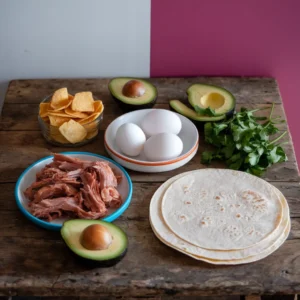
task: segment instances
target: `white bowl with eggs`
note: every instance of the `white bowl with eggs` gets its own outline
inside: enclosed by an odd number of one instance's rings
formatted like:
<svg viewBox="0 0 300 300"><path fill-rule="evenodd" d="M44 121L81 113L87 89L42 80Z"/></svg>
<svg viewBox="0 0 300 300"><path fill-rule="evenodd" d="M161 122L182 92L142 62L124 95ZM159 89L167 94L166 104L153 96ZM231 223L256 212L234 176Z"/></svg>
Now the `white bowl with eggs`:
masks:
<svg viewBox="0 0 300 300"><path fill-rule="evenodd" d="M148 172L152 173L169 171L180 167L186 164L194 157L198 150L199 138L198 131L195 125L187 118L179 114L163 109L144 109L127 113L114 120L107 128L104 136L105 148L109 155L116 161L123 166L129 169L141 172Z"/></svg>

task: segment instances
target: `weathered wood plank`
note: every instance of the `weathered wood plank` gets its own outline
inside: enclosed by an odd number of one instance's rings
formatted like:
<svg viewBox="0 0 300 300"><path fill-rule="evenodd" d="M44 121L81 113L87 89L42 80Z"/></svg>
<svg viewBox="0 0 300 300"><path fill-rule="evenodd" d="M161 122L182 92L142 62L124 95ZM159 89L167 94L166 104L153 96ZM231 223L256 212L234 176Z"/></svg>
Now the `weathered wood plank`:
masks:
<svg viewBox="0 0 300 300"><path fill-rule="evenodd" d="M6 200L1 202L0 211L0 226L1 228L0 237L17 237L38 238L50 240L57 238L57 233L47 231L38 227L25 218L18 209L15 202L13 190L14 188L14 184L1 184L1 189L2 199ZM141 236L148 239L153 237L153 235L148 218L150 201L153 194L160 185L159 183L135 183L132 201L130 205L126 211L115 223L124 229L127 233L129 237L134 238ZM289 239L296 239L300 238L300 208L299 185L294 183L286 185L282 185L282 183L275 183L274 185L281 189L288 201L292 218L292 229ZM153 242L148 240L146 242L150 244Z"/></svg>
<svg viewBox="0 0 300 300"><path fill-rule="evenodd" d="M173 300L173 298L175 297L166 295L167 296L153 296L145 297L141 296L135 297L124 297L120 296L116 297L109 297L104 296L92 297L53 297L41 298L23 299L26 300L117 300L115 299L122 300ZM223 296L196 296L192 297L188 296L182 296L176 297L176 300L240 300L240 296L234 295L236 296L221 295ZM284 299L278 298L278 300L293 300L295 299L290 299L288 298ZM24 300L22 299L11 299L14 300ZM277 300L275 298L271 300Z"/></svg>
<svg viewBox="0 0 300 300"><path fill-rule="evenodd" d="M163 294L186 295L261 294L272 294L277 292L291 294L300 291L299 277L300 273L300 240L288 240L276 251L268 257L255 263L235 266L215 266L192 259L166 246L153 238L150 245L142 236L129 240L129 251L123 260L112 268L89 269L84 265L77 263L61 240L51 241L38 239L7 237L1 238L1 249L10 249L10 251L1 251L0 288L0 295L15 294L61 295L91 296L104 295L116 296L120 295L127 296L151 296Z"/></svg>
<svg viewBox="0 0 300 300"><path fill-rule="evenodd" d="M88 297L84 296L80 297L58 296L59 297L53 296L42 297L36 296L14 296L14 298L5 297L5 296L1 297L0 295L0 300L117 300L115 299L122 300L173 300L175 296L166 295L161 296L139 296L135 297L119 296L116 297L112 296L102 296L92 297L94 296ZM228 296L230 295L221 295L219 296L177 296L175 300L244 300L238 295ZM270 298L270 300L296 300L293 298Z"/></svg>
<svg viewBox="0 0 300 300"><path fill-rule="evenodd" d="M36 130L40 130L37 118L38 112L38 104L14 104L6 103L3 108L1 117L0 122L0 130L29 130L27 131ZM105 105L104 116L101 126L102 129L106 129L109 124L117 117L123 114L122 110L118 106L115 102ZM237 104L236 108L238 112L242 106L246 107L250 109L262 108L267 107L271 107L270 105L262 104ZM285 121L285 116L282 104L276 104L274 110L273 116L281 116ZM263 111L259 111L254 115L268 117L271 110L265 110ZM169 104L157 104L153 107L156 108L169 109ZM280 130L287 130L287 123L277 125Z"/></svg>
<svg viewBox="0 0 300 300"><path fill-rule="evenodd" d="M290 295L262 295L261 298L263 300L297 300L297 295L292 294ZM239 300L243 300L242 298Z"/></svg>
<svg viewBox="0 0 300 300"><path fill-rule="evenodd" d="M257 295L248 295L250 296L245 296L245 300L261 300L261 297Z"/></svg>
<svg viewBox="0 0 300 300"><path fill-rule="evenodd" d="M263 103L270 102L281 103L280 97L275 79L270 78L228 77L195 77L191 78L157 78L147 79L157 87L158 91L158 103L166 103L173 98L186 99L186 90L191 84L198 83L204 83L222 86L232 92L240 103ZM57 89L63 87L67 87L71 91L82 91L87 90L92 91L96 97L104 101L105 104L112 101L107 86L110 79L106 78L102 79L47 79L25 80L15 80L10 82L6 96L5 103L38 103L47 96L52 93Z"/></svg>
<svg viewBox="0 0 300 300"><path fill-rule="evenodd" d="M161 184L162 183L156 182L134 182L134 190L132 200L127 212L131 211L131 206L137 206L142 209L148 209L150 202L152 196ZM279 188L286 198L289 204L290 209L290 213L292 217L300 217L300 187L299 183L278 182L269 182L278 188ZM18 210L14 197L14 193L15 183L4 183L0 185L1 192L0 211L13 211ZM145 217L149 216L146 213ZM2 223L0 218L0 224ZM17 228L14 229L17 230Z"/></svg>
<svg viewBox="0 0 300 300"><path fill-rule="evenodd" d="M0 132L0 182L15 182L24 169L37 160L41 158L49 155L54 152L73 151L73 148L56 147L46 142L39 131L13 131L8 134L4 131ZM264 176L267 181L298 181L299 177L297 165L292 144L284 145L289 159L288 162L277 164L268 169ZM200 157L203 150L208 148L200 143L197 155L186 165L178 169L169 172L157 173L144 173L129 171L132 181L164 181L172 176L183 172L206 167L200 163ZM103 155L108 156L104 148L103 141L104 132L101 130L96 140L84 146L76 148L76 151L84 151L96 153ZM214 162L210 167L224 167L224 164L220 162Z"/></svg>
<svg viewBox="0 0 300 300"><path fill-rule="evenodd" d="M47 231L44 229L38 227L25 218L20 211L15 210L13 211L0 211L0 216L1 220L0 222L1 228L0 237L13 237L36 238L44 240L57 240L58 236L57 232ZM140 237L144 238L146 243L152 244L154 236L148 218L149 210L148 206L131 205L131 207L117 220L114 223L124 229L129 237L130 238L135 239ZM291 231L288 239L291 240L296 239L300 239L300 217L296 218L291 218ZM28 255L25 252L24 255Z"/></svg>

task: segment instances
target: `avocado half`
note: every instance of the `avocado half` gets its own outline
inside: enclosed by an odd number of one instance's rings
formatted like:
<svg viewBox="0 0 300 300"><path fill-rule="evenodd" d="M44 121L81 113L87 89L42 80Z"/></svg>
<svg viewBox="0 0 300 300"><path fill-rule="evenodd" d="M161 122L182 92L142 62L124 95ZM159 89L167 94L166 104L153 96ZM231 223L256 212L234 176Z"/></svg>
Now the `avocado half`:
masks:
<svg viewBox="0 0 300 300"><path fill-rule="evenodd" d="M211 121L213 122L223 120L226 116L225 114L218 116L210 116L198 114L196 111L190 108L180 101L178 100L171 100L169 103L169 104L171 108L172 109L178 113L183 115L192 120L195 124L199 122L206 122Z"/></svg>
<svg viewBox="0 0 300 300"><path fill-rule="evenodd" d="M127 111L131 111L141 109L151 108L155 105L157 98L157 91L156 87L147 81L142 79L137 78L121 77L117 77L119 78L114 78L109 82L108 86L110 93L112 97L121 108L122 110ZM123 86L131 80L135 80L140 82L144 85L145 89L145 93L141 96L137 97L128 97L123 94Z"/></svg>
<svg viewBox="0 0 300 300"><path fill-rule="evenodd" d="M70 250L79 258L81 262L89 266L100 267L108 267L114 265L120 261L125 255L127 251L128 241L127 237L124 231L114 224L98 220L92 220L74 219L64 222L64 223L61 229L61 235L64 241ZM103 226L111 233L112 237L112 242L107 249L103 250L89 250L83 247L81 243L81 234L89 225L99 224Z"/></svg>
<svg viewBox="0 0 300 300"><path fill-rule="evenodd" d="M188 100L191 106L194 107L198 106L203 109L207 108L209 107L215 111L215 116L227 115L228 116L233 114L235 107L236 101L234 96L230 92L223 88L216 86L204 84L194 84L190 86L187 90Z"/></svg>

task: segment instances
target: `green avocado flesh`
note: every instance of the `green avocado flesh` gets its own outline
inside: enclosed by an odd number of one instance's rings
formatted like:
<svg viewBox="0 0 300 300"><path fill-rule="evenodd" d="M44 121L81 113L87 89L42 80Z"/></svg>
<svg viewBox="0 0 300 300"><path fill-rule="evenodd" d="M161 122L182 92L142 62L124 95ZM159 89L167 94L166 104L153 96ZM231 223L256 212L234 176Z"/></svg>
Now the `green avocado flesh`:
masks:
<svg viewBox="0 0 300 300"><path fill-rule="evenodd" d="M216 115L222 115L227 113L231 111L235 108L235 99L233 95L228 91L222 88L215 86L203 84L193 84L187 89L188 99L192 107L198 106L204 109L208 107L214 110Z"/></svg>
<svg viewBox="0 0 300 300"><path fill-rule="evenodd" d="M212 116L200 115L196 113L193 109L191 109L184 104L178 100L171 100L170 102L170 106L177 112L185 116L190 119L194 120L195 121L199 121L203 122L210 121L217 121L221 120L225 118L225 115L216 116Z"/></svg>
<svg viewBox="0 0 300 300"><path fill-rule="evenodd" d="M126 251L128 242L126 234L118 227L114 224L102 221L96 220L77 220L70 220L65 222L61 230L61 235L68 247L76 254L81 257L89 260L100 261L106 261L118 258ZM106 227L112 235L113 239L111 244L108 249L102 250L89 250L83 247L80 242L81 235L85 228L94 224L99 224Z"/></svg>
<svg viewBox="0 0 300 300"><path fill-rule="evenodd" d="M147 104L155 100L157 96L157 91L155 87L150 83L146 81L141 79L119 77L121 78L115 78L111 80L108 86L109 89L112 96L116 98L124 103L132 105L142 105ZM142 96L134 98L124 96L122 92L122 90L125 84L131 80L136 80L140 81L144 84L145 88L145 92Z"/></svg>

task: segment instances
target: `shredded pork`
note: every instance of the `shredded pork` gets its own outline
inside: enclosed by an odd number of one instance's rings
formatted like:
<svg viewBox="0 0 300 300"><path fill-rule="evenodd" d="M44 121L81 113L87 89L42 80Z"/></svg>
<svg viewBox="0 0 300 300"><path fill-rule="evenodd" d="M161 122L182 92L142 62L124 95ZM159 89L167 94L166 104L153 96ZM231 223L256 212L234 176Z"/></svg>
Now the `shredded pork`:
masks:
<svg viewBox="0 0 300 300"><path fill-rule="evenodd" d="M101 161L86 161L55 153L53 161L36 174L36 181L24 191L25 196L30 200L29 204L32 214L37 217L49 221L62 216L70 216L74 218L89 219L97 219L106 216L108 212L108 208L117 208L122 204L122 200L117 188L118 183L120 182L121 176L116 176L108 163Z"/></svg>

